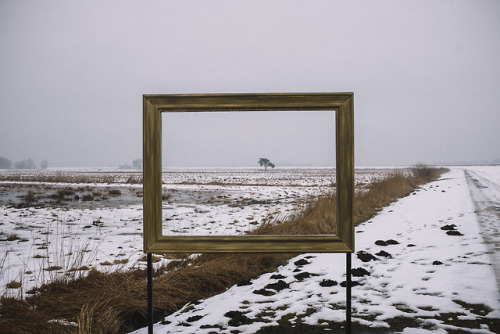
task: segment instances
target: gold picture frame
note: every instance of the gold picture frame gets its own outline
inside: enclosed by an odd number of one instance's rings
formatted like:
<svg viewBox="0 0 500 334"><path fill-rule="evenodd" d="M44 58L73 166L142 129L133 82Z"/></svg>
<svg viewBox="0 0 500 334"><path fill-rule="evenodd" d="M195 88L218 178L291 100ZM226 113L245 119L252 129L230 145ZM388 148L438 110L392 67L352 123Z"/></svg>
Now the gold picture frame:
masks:
<svg viewBox="0 0 500 334"><path fill-rule="evenodd" d="M354 228L353 209L354 187L354 126L353 93L287 93L267 94L197 94L175 95L143 95L143 178L144 252L149 253L247 253L276 252L280 253L327 252L340 252L347 253L354 252ZM314 111L316 110L335 110L335 115L337 207L336 214L337 229L335 235L278 235L266 236L262 235L222 236L162 236L162 172L161 139L162 129L161 112L205 112L284 111Z"/></svg>

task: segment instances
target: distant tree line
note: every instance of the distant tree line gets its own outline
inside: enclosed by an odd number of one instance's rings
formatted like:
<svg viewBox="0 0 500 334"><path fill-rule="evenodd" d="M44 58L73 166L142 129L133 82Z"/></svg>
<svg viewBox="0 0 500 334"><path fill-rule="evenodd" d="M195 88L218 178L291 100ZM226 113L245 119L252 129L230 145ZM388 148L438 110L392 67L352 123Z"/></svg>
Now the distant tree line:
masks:
<svg viewBox="0 0 500 334"><path fill-rule="evenodd" d="M0 157L0 169L34 169L38 168L35 163L31 158L19 161L12 163L12 161L4 157ZM45 170L48 166L48 162L47 160L43 160L40 164L40 168Z"/></svg>
<svg viewBox="0 0 500 334"><path fill-rule="evenodd" d="M120 165L119 168L122 169L134 169L141 170L143 167L143 160L141 159L136 159L132 161L132 165L124 164L126 165Z"/></svg>

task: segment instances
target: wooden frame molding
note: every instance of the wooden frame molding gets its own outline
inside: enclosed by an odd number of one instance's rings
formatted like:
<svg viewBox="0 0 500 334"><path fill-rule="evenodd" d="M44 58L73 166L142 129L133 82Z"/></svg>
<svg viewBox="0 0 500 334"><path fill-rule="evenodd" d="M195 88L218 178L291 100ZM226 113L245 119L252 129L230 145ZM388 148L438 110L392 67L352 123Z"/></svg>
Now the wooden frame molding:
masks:
<svg viewBox="0 0 500 334"><path fill-rule="evenodd" d="M143 95L143 151L144 173L143 177L144 253L178 253L279 252L290 252L294 253L311 252L354 252L354 232L353 209L354 187L354 122L353 93L282 93L278 94L207 94L185 95ZM337 230L335 235L263 236L162 236L162 170L161 143L162 133L161 112L200 112L221 111L234 112L257 111L294 111L334 110L336 123L336 156L337 210L336 214Z"/></svg>

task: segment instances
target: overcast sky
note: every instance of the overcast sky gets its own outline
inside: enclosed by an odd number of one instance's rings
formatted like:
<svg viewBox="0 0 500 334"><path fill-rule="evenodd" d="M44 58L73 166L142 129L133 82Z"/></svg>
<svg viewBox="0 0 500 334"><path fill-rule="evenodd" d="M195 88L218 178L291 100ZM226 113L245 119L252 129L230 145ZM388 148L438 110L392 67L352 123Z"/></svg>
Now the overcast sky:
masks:
<svg viewBox="0 0 500 334"><path fill-rule="evenodd" d="M231 112L177 113L162 113L163 144L162 149L163 165L176 167L191 166L200 166L200 160L209 162L210 166L225 167L253 166L258 167L258 158L266 158L278 166L335 166L335 115L333 111L271 112Z"/></svg>
<svg viewBox="0 0 500 334"><path fill-rule="evenodd" d="M431 163L500 160L500 1L330 1L234 1L132 1L0 0L0 155L14 161L31 158L37 163L47 159L50 166L117 166L142 157L142 94L317 92L355 92L355 165L405 165L421 162ZM165 149L171 165L257 165L258 158L265 157L279 165L306 163L314 165L331 164L331 132L325 124L333 127L331 114L284 113L266 120L251 113L243 116L197 114L164 116L165 136L171 136ZM198 138L205 148L194 146L192 138Z"/></svg>

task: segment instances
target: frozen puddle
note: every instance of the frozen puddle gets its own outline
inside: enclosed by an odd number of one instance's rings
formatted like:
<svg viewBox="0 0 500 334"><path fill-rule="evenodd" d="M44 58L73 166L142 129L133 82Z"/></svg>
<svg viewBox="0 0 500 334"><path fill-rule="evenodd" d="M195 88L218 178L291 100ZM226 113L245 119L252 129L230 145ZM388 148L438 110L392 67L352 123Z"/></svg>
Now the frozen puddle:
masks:
<svg viewBox="0 0 500 334"><path fill-rule="evenodd" d="M491 252L483 239L474 204L471 198L464 170L456 168L439 180L429 184L384 209L380 214L356 228L356 252L353 256L353 323L354 328L370 328L369 332L438 333L461 329L473 333L495 333L490 326L500 318L500 296L490 258ZM255 333L266 326L276 326L280 320L296 326L319 325L332 326L345 320L345 288L341 286L345 279L345 254L304 254L290 260L276 272L263 275L246 286L234 286L224 293L185 307L154 326L154 333L230 333L236 330L241 333ZM499 175L500 167L496 167L494 175ZM136 333L148 333L146 328Z"/></svg>

